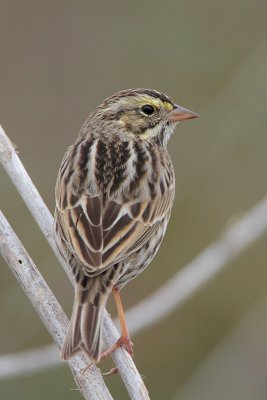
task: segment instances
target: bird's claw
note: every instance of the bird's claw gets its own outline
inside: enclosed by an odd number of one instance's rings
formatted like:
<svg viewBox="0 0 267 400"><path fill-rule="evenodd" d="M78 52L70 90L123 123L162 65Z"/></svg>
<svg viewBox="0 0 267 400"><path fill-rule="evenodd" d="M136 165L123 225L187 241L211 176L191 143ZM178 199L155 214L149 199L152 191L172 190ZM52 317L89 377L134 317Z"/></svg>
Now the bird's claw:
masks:
<svg viewBox="0 0 267 400"><path fill-rule="evenodd" d="M83 375L93 364L97 365L98 363L104 359L119 347L124 347L131 357L133 357L133 343L130 339L129 337L125 337L121 336L116 343L102 353L101 353L99 361L95 362L92 362L85 367L82 371ZM108 372L101 375L106 376L107 376L118 373L118 368L113 368Z"/></svg>

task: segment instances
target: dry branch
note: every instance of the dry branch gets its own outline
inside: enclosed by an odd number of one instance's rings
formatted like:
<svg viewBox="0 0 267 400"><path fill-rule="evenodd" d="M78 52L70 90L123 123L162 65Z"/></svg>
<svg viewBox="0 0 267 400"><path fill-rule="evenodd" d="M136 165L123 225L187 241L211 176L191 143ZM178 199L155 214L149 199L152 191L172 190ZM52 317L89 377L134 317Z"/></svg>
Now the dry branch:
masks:
<svg viewBox="0 0 267 400"><path fill-rule="evenodd" d="M56 344L61 347L64 339L66 330L69 322L61 307L43 278L5 218L0 210L0 252L7 263L42 320ZM101 398L109 400L113 399L108 390L98 369L94 366L83 375L83 370L90 361L80 354L68 361L68 363L77 385L84 397L89 400L97 400Z"/></svg>

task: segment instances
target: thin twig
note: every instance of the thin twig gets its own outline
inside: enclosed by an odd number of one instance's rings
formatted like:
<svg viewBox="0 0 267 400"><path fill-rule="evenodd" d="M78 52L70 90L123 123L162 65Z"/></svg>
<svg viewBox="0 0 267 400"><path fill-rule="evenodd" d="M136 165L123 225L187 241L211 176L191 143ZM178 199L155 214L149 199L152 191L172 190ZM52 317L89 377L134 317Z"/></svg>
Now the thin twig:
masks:
<svg viewBox="0 0 267 400"><path fill-rule="evenodd" d="M0 210L0 252L7 263L42 320L56 344L61 347L64 340L67 327L69 322L61 307L40 273L5 218ZM83 374L83 370L88 364L89 360L82 355L78 355L67 361L77 385L86 400L97 400L101 398L111 400L112 398L108 390L98 369L94 365L90 370Z"/></svg>
<svg viewBox="0 0 267 400"><path fill-rule="evenodd" d="M0 162L6 171L25 203L44 236L64 269L70 280L72 281L73 279L72 275L65 261L61 256L59 252L54 239L53 222L53 217L45 204L18 156L13 144L5 133L2 127L0 125Z"/></svg>
<svg viewBox="0 0 267 400"><path fill-rule="evenodd" d="M57 257L70 277L68 268L57 250L54 239L53 230L53 219L37 190L34 186L30 178L20 160L15 150L13 145L1 127L0 128L0 161L16 187L25 203L29 209L40 228ZM136 367L132 359L124 348L119 348L112 353L113 360L123 380L131 399L136 400L149 400L148 392ZM118 331L105 310L104 317L103 336L104 344L108 347L115 343L119 336Z"/></svg>
<svg viewBox="0 0 267 400"><path fill-rule="evenodd" d="M58 347L53 344L19 352L12 354L6 354L0 356L0 379L10 379L15 377L32 375L42 370L62 365L59 355Z"/></svg>
<svg viewBox="0 0 267 400"><path fill-rule="evenodd" d="M175 275L149 297L127 311L127 318L129 329L135 333L150 327L182 306L188 299L194 295L238 256L250 246L267 231L267 195L262 200L249 210L237 221L231 226L226 229L219 239L211 244L184 268Z"/></svg>

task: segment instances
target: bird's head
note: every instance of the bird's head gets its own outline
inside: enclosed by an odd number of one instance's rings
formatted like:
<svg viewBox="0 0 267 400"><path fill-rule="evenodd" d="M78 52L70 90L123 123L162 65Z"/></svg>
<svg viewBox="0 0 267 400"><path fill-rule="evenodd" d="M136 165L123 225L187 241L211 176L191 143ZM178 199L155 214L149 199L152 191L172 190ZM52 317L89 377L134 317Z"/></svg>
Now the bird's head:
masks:
<svg viewBox="0 0 267 400"><path fill-rule="evenodd" d="M177 123L183 120L190 119L198 117L199 115L174 103L170 97L155 90L143 89L128 89L117 93L106 99L96 110L92 115L91 119L94 124L94 129L97 125L107 133L111 130L135 139L150 141L154 141L158 144L166 145L167 142Z"/></svg>

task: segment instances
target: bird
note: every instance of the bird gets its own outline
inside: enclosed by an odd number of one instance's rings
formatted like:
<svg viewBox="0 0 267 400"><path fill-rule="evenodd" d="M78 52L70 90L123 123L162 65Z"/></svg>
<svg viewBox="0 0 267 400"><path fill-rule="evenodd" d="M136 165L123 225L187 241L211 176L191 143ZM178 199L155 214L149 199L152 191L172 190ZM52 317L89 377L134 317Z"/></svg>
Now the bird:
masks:
<svg viewBox="0 0 267 400"><path fill-rule="evenodd" d="M59 250L72 272L75 284L75 298L71 319L61 351L62 360L67 360L80 351L84 351L95 364L117 347L124 346L132 357L133 347L126 321L120 293L122 288L145 269L158 251L166 230L175 196L175 182L174 169L167 148L167 143L177 124L181 121L198 117L198 114L178 105L167 95L156 90L138 88L119 91L106 99L92 112L84 123L73 145L69 147L63 158L57 177L55 192L56 199L55 216L55 238ZM102 340L102 319L107 300L111 292L114 297L118 312L121 330L121 337L112 347L101 354Z"/></svg>

